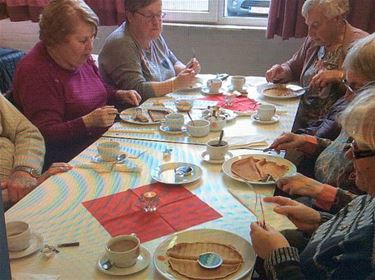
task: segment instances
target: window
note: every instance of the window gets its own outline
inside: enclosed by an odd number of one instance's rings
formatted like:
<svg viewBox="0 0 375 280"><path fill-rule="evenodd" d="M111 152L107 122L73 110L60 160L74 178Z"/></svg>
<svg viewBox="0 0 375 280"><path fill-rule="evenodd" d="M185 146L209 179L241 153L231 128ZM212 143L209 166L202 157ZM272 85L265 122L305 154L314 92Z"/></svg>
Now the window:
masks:
<svg viewBox="0 0 375 280"><path fill-rule="evenodd" d="M267 20L270 2L272 0L187 0L163 0L163 8L167 13L165 21L178 22L206 23L217 24L234 24L241 25L264 26L267 24Z"/></svg>

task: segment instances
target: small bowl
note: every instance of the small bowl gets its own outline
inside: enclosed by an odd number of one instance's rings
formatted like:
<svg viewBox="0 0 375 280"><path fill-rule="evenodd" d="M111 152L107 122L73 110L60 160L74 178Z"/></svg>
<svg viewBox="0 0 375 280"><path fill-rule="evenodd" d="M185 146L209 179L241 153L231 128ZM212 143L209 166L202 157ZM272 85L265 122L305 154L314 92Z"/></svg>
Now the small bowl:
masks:
<svg viewBox="0 0 375 280"><path fill-rule="evenodd" d="M193 100L183 99L179 99L175 101L175 105L178 111L181 112L188 112L192 109L194 101Z"/></svg>
<svg viewBox="0 0 375 280"><path fill-rule="evenodd" d="M194 120L194 122L191 121L188 122L186 126L187 126L187 130L190 135L194 137L203 137L208 135L210 131L210 122L207 120Z"/></svg>

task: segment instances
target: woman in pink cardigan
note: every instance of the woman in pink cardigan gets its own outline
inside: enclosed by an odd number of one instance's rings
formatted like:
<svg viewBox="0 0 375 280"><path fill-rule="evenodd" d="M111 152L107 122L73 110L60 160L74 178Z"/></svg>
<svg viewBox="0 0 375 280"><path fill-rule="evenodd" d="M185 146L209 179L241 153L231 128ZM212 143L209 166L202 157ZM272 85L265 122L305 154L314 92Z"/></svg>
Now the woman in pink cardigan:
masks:
<svg viewBox="0 0 375 280"><path fill-rule="evenodd" d="M133 105L138 105L141 99L136 91L115 90L104 83L91 56L92 46L97 32L98 18L90 8L82 1L63 0L61 1L52 1L44 10L40 22L40 41L22 60L17 67L14 83L14 97L17 104L26 117L38 128L44 137L46 144L46 150L45 169L53 162L65 162L70 160L98 138L113 124L117 111L113 105L117 103L129 103Z"/></svg>

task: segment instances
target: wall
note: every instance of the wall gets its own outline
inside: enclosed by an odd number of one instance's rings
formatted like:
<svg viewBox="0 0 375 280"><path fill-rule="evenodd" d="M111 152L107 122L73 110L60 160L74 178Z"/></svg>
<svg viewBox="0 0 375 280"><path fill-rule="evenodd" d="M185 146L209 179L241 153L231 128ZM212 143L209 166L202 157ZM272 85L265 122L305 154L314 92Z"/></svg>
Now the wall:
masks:
<svg viewBox="0 0 375 280"><path fill-rule="evenodd" d="M220 28L213 26L200 26L172 25L165 24L164 29L164 35L170 47L181 60L185 61L189 60L192 54L192 48L194 48L198 59L200 60L202 67L202 73L224 73L250 75L264 75L265 70L275 63L282 62L291 56L297 49L302 40L293 39L286 41L282 41L279 37L272 40L265 39L265 30L261 29L227 28L229 27ZM8 20L0 20L0 46L16 48L24 50L28 50L38 41L38 24L29 22L11 22ZM94 53L98 53L106 37L115 27L100 27L98 35L95 44Z"/></svg>

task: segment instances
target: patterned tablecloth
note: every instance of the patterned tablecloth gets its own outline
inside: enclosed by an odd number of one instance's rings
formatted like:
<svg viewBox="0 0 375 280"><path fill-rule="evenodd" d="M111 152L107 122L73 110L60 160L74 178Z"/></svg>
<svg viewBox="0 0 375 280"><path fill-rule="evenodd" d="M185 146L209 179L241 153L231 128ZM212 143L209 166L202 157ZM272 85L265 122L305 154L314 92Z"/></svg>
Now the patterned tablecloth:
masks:
<svg viewBox="0 0 375 280"><path fill-rule="evenodd" d="M219 214L215 218L203 220L187 229L218 229L232 232L249 241L249 226L257 217L241 204L229 193L228 188L245 202L250 201L253 193L246 185L223 174L220 164L212 164L202 160L202 154L205 150L204 145L193 145L185 143L204 144L210 137L217 137L217 133L212 133L208 137L192 139L186 136L168 136L158 133L145 135L119 135L109 132L99 141L111 140L120 142L122 151L131 157L121 164L109 165L91 162L97 154L96 142L70 162L75 168L69 172L51 177L23 199L6 213L6 220L22 220L30 223L32 230L42 236L46 244L55 245L59 243L79 241L80 247L61 248L60 253L50 259L45 259L38 253L11 262L12 272L41 273L45 274L60 275L62 279L110 279L111 277L97 270L97 259L104 254L104 245L110 237L109 233L83 204L85 202L119 193L152 183L151 172L161 164L168 162L183 162L196 164L202 168L202 178L185 186L187 190ZM273 139L282 131L290 131L298 101L283 101L282 110L288 111L278 124L263 126L252 123L248 116L239 118L225 128L226 136L256 135L260 132L262 137ZM161 279L152 262L146 270L128 277L127 279ZM142 243L153 255L157 246L170 235L163 235ZM282 220L273 215L271 207L266 207L266 219L273 225L281 228L286 225ZM274 185L255 187L261 194L272 194ZM232 150L233 155L256 153L256 151L244 150ZM166 148L172 150L170 158L163 158L163 152ZM129 128L128 124L120 123L114 126L117 129ZM146 223L145 230L151 230ZM144 141L136 138L152 140ZM183 188L183 186L172 186L178 188Z"/></svg>

